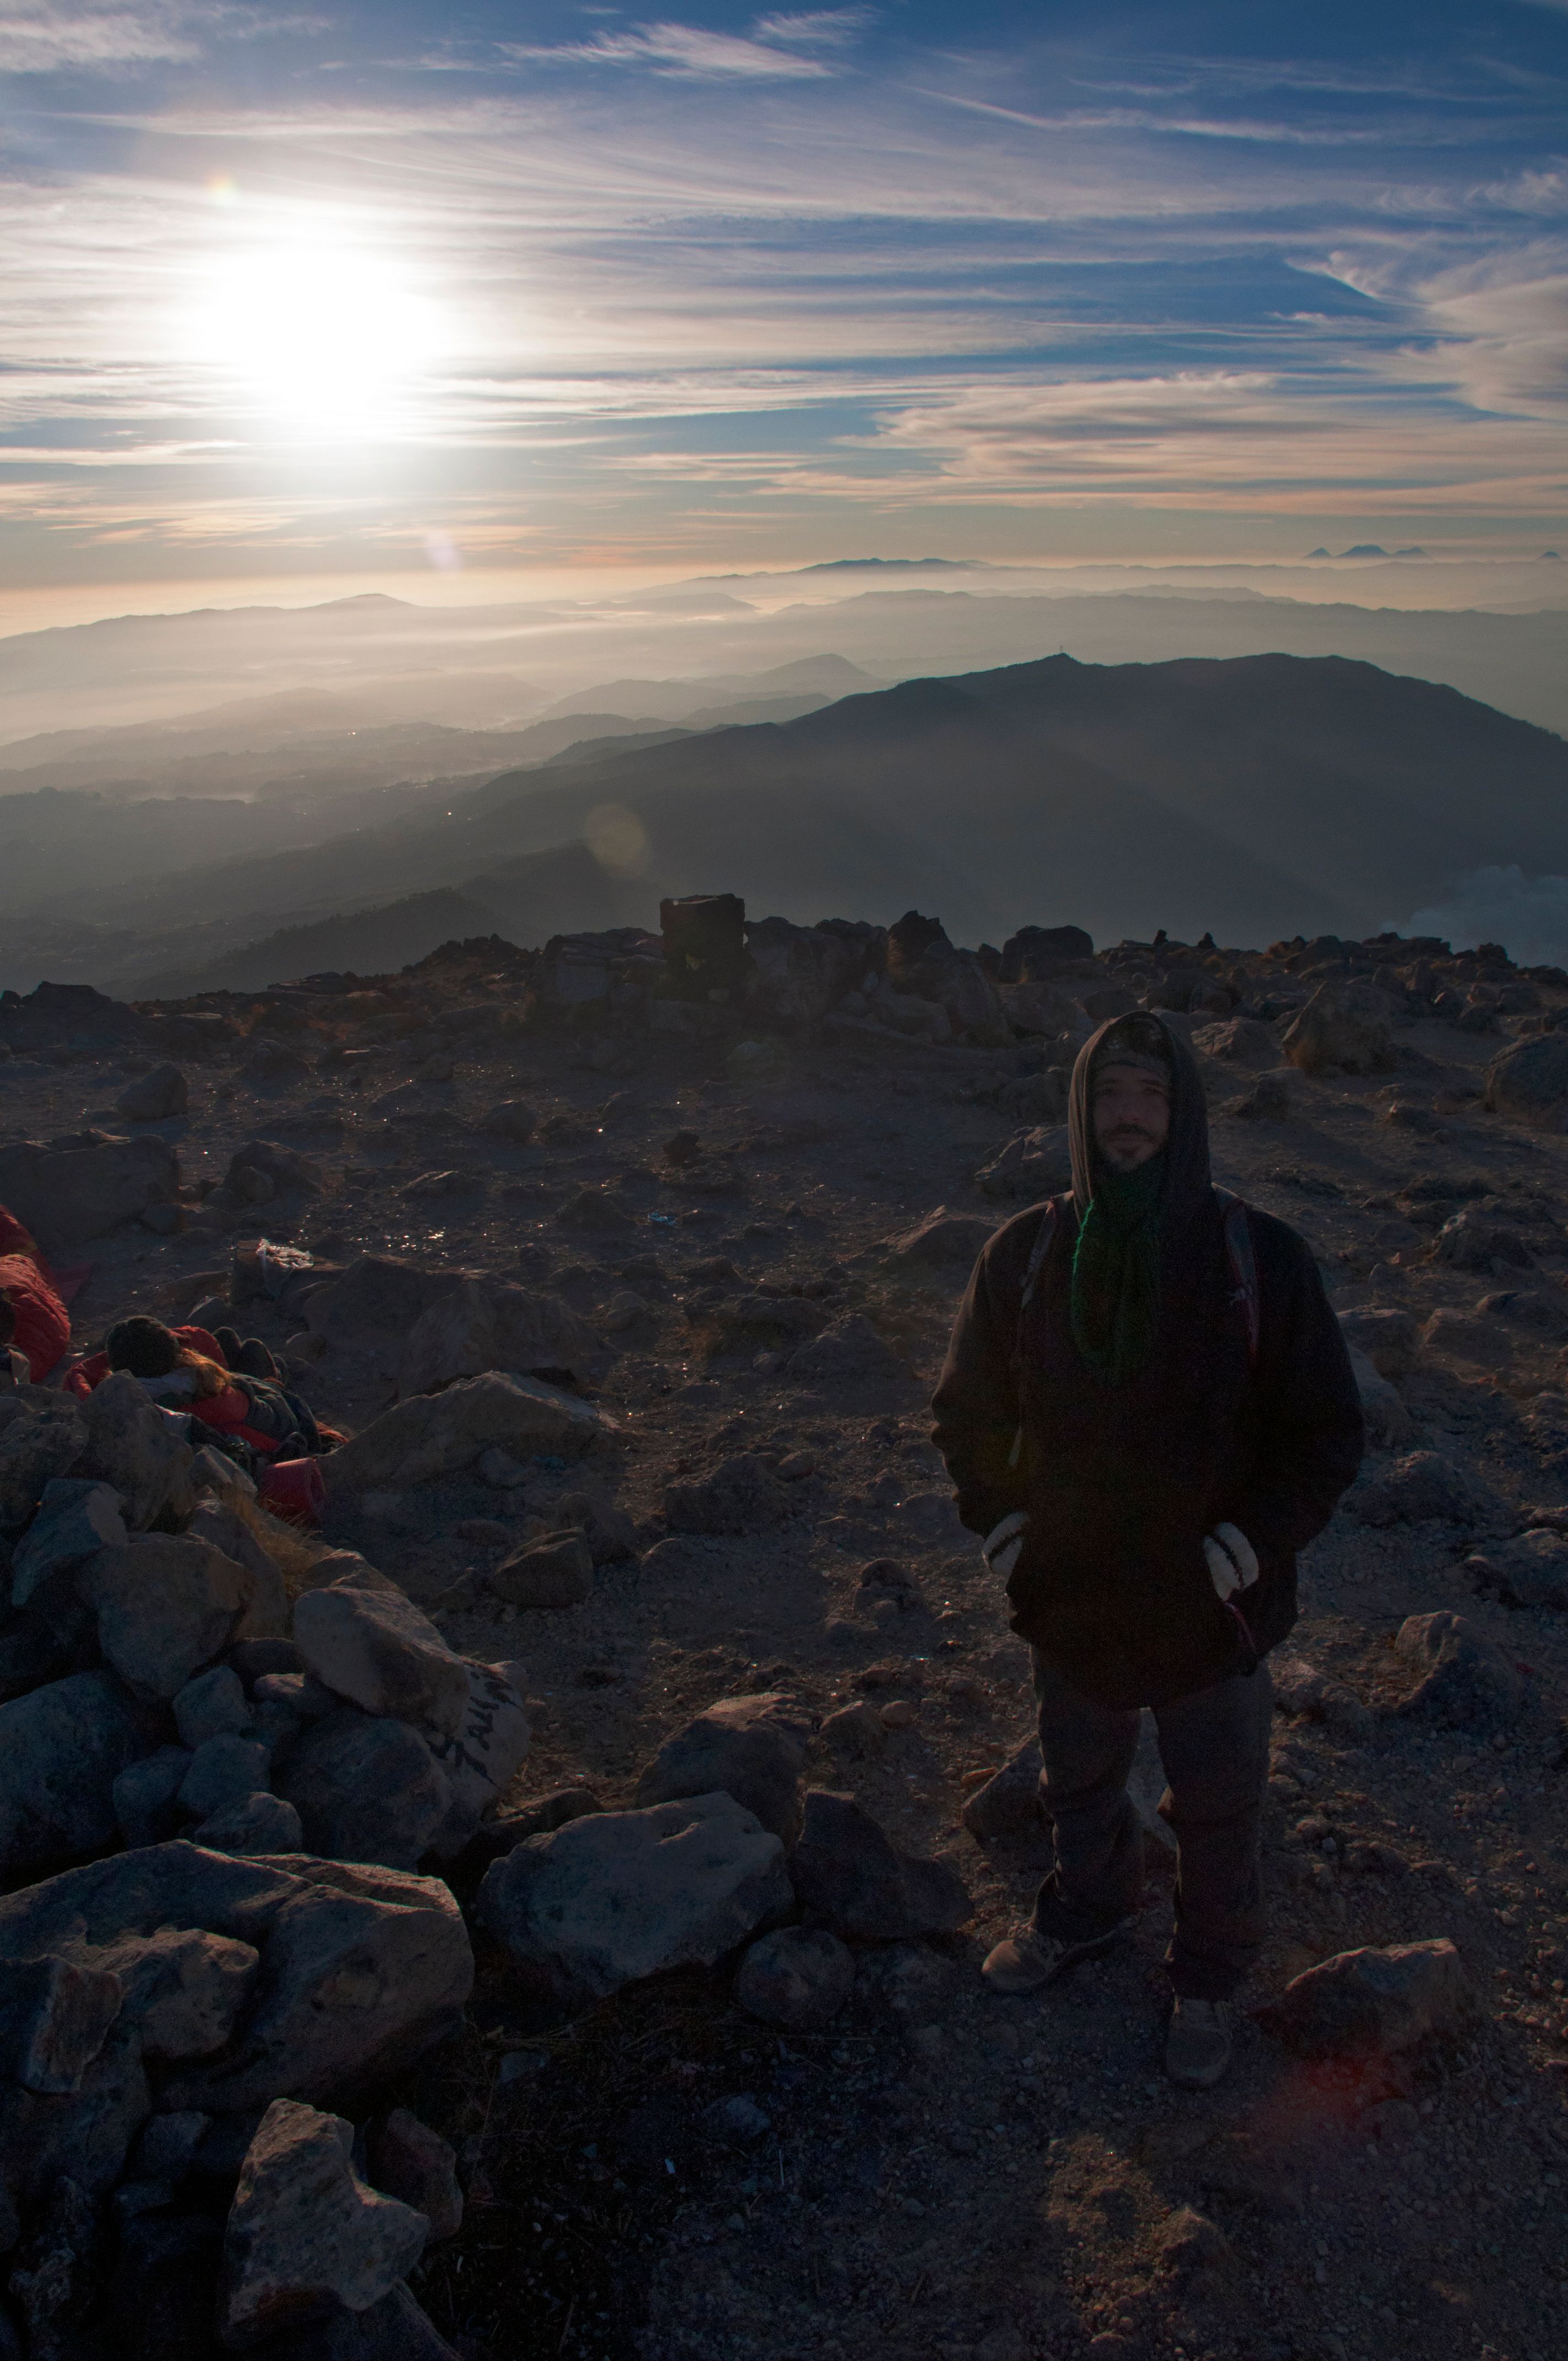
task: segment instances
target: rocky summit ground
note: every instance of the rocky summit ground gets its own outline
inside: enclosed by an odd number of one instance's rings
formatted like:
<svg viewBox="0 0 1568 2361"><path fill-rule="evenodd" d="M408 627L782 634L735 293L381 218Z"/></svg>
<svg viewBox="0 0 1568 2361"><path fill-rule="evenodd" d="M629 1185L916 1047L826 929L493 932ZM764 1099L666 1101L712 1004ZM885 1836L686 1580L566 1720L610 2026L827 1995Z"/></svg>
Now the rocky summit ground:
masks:
<svg viewBox="0 0 1568 2361"><path fill-rule="evenodd" d="M942 1021L891 1009L886 937L863 929L860 973L826 1014L719 997L663 1002L657 940L525 955L494 940L449 947L409 972L123 1011L6 995L0 1092L10 1141L137 1137L178 1150L179 1196L59 1257L93 1259L72 1316L83 1346L129 1310L233 1321L275 1348L323 1419L354 1433L392 1400L388 1359L334 1342L233 1276L261 1233L340 1267L367 1253L518 1281L564 1301L604 1348L571 1378L616 1425L590 1458L334 1492L323 1536L392 1576L466 1657L525 1664L533 1743L506 1807L573 1788L622 1809L661 1744L718 1698L780 1693L813 1732L805 1785L855 1796L903 1850L952 1864L974 1905L956 1933L859 1948L852 1995L822 2030L784 2033L734 2004L729 1960L628 1984L594 2008L547 2007L487 1934L464 2035L426 2056L395 2093L453 2142L467 2197L462 2230L428 2250L410 2282L433 2323L468 2361L534 2356L1149 2361L1554 2361L1568 2310L1568 1142L1552 1084L1486 1091L1486 1069L1536 1042L1550 1060L1568 977L1427 945L1130 946L1011 981L983 954ZM1361 1482L1302 1565L1302 1619L1282 1658L1265 1852L1272 1929L1252 2001L1337 1953L1451 1938L1475 2000L1432 2037L1305 2054L1249 2016L1232 2078L1210 2095L1177 2092L1159 2070L1171 1858L1150 1833L1148 1902L1128 1947L1041 1996L1005 2001L981 1986L979 1960L1026 1908L1048 1852L1026 1809L981 1843L959 1814L1031 1735L1027 1655L951 1504L924 1407L974 1248L991 1225L1065 1180L1061 1079L1096 1016L1138 1002L1181 1011L1211 1096L1216 1178L1305 1235L1360 1350L1375 1441ZM509 1605L488 1579L522 1541L594 1518L620 1537L576 1605ZM1465 1666L1431 1681L1394 1642L1410 1617L1463 1618ZM186 1112L137 1125L115 1104L167 1061L184 1076ZM704 1520L681 1504L726 1465L740 1506ZM1285 1041L1308 1001L1343 1024L1328 1049ZM470 1905L483 1863L465 1854L445 1873ZM972 976L1020 1023L973 1016Z"/></svg>

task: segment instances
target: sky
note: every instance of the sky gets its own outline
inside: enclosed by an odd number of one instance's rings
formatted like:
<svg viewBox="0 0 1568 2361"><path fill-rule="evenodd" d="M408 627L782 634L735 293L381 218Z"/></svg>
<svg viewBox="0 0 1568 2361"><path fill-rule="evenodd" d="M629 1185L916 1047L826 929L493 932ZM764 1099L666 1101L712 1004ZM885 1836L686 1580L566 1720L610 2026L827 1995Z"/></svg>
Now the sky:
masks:
<svg viewBox="0 0 1568 2361"><path fill-rule="evenodd" d="M204 583L428 576L433 591L501 569L742 569L868 555L1043 562L1275 559L1362 542L1519 557L1568 538L1568 0L1315 0L1212 5L909 0L781 11L411 0L0 0L0 585L10 594L135 583L195 600Z"/></svg>

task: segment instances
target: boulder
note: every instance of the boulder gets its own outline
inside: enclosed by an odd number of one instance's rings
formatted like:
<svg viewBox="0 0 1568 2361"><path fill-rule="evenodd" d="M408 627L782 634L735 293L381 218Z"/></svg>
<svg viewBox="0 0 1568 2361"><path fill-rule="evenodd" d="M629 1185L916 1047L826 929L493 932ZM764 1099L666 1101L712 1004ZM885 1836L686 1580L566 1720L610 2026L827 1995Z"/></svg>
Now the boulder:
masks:
<svg viewBox="0 0 1568 2361"><path fill-rule="evenodd" d="M744 933L752 968L746 996L749 1010L784 1024L815 1024L835 1007L846 992L859 985L865 972L865 954L859 945L820 927L798 927L779 917L748 923Z"/></svg>
<svg viewBox="0 0 1568 2361"><path fill-rule="evenodd" d="M437 1391L455 1379L495 1370L592 1375L602 1369L608 1358L603 1345L586 1323L557 1298L520 1286L466 1277L432 1304L411 1329L399 1366L397 1383L401 1398Z"/></svg>
<svg viewBox="0 0 1568 2361"><path fill-rule="evenodd" d="M1568 1036L1559 1030L1522 1039L1501 1050L1486 1068L1485 1085L1486 1106L1521 1124L1554 1131L1562 1130L1564 1114L1568 1112Z"/></svg>
<svg viewBox="0 0 1568 2361"><path fill-rule="evenodd" d="M663 1493L664 1514L672 1532L710 1534L744 1534L780 1521L789 1512L789 1493L760 1459L750 1454L740 1454L725 1461L704 1480L666 1484Z"/></svg>
<svg viewBox="0 0 1568 2361"><path fill-rule="evenodd" d="M123 1992L118 1977L112 1972L52 1957L26 1960L0 1960L0 2072L26 2090L47 2097L78 2093L86 2072L101 2054L110 2029L122 2010Z"/></svg>
<svg viewBox="0 0 1568 2361"><path fill-rule="evenodd" d="M1094 948L1091 935L1073 924L1047 928L1030 925L1019 929L1003 942L999 973L1003 982L1026 981L1053 974L1063 966L1084 961L1093 957Z"/></svg>
<svg viewBox="0 0 1568 2361"><path fill-rule="evenodd" d="M888 1242L887 1252L897 1260L910 1265L941 1267L955 1264L972 1265L994 1232L995 1224L982 1216L950 1213L945 1206L939 1207L913 1228Z"/></svg>
<svg viewBox="0 0 1568 2361"><path fill-rule="evenodd" d="M1276 1068L1280 1059L1280 1044L1273 1027L1260 1020L1238 1017L1194 1027L1190 1045L1198 1055L1260 1070Z"/></svg>
<svg viewBox="0 0 1568 2361"><path fill-rule="evenodd" d="M330 1345L393 1367L400 1357L408 1335L430 1307L462 1283L465 1274L452 1270L434 1270L403 1258L368 1254L353 1259L337 1279L313 1289L303 1308L311 1333L323 1337Z"/></svg>
<svg viewBox="0 0 1568 2361"><path fill-rule="evenodd" d="M1070 1190L1071 1170L1067 1125L1032 1127L1015 1134L989 1163L974 1173L975 1185L988 1197L1000 1200L1019 1199L1033 1202Z"/></svg>
<svg viewBox="0 0 1568 2361"><path fill-rule="evenodd" d="M565 1201L558 1210L555 1220L565 1227L610 1240L628 1240L635 1228L634 1215L620 1198L604 1188L585 1186Z"/></svg>
<svg viewBox="0 0 1568 2361"><path fill-rule="evenodd" d="M466 1664L469 1702L455 1733L428 1723L419 1725L419 1735L447 1780L452 1801L446 1817L431 1839L430 1849L441 1859L450 1858L468 1842L482 1818L495 1808L527 1757L532 1733L521 1690L521 1667L512 1678L508 1665Z"/></svg>
<svg viewBox="0 0 1568 2361"><path fill-rule="evenodd" d="M195 1818L204 1819L240 1803L269 1785L269 1749L258 1741L231 1732L221 1732L206 1739L195 1749L177 1798L181 1809Z"/></svg>
<svg viewBox="0 0 1568 2361"><path fill-rule="evenodd" d="M112 1373L90 1394L84 1406L85 1441L71 1472L77 1477L103 1481L120 1494L126 1524L132 1532L143 1532L167 1512L184 1519L196 1505L192 1477L193 1455L180 1421L153 1402L128 1371Z"/></svg>
<svg viewBox="0 0 1568 2361"><path fill-rule="evenodd" d="M314 2101L340 2092L349 2105L383 2084L457 2026L473 1981L473 1958L458 1905L445 1884L386 1870L296 1856L284 1861L234 1859L179 1841L106 1858L0 1898L0 1959L33 1960L51 1954L94 1964L106 1946L166 1929L204 1929L258 1949L263 1964L235 2037L224 2051L184 2064L159 2089L160 2111L194 2110L219 2117L261 2108L279 2094Z"/></svg>
<svg viewBox="0 0 1568 2361"><path fill-rule="evenodd" d="M537 1121L535 1110L528 1103L519 1100L508 1100L491 1107L483 1119L482 1127L487 1133L524 1146L532 1139Z"/></svg>
<svg viewBox="0 0 1568 2361"><path fill-rule="evenodd" d="M451 2145L405 2107L397 2107L373 2120L367 2128L367 2178L375 2188L424 2215L430 2224L430 2239L438 2243L455 2235L463 2224L463 2194L456 2178L456 2158Z"/></svg>
<svg viewBox="0 0 1568 2361"><path fill-rule="evenodd" d="M104 1656L137 1697L148 1703L170 1703L194 1675L214 1661L240 1633L254 1592L251 1578L244 1569L205 1543L187 1535L139 1534L125 1545L104 1550L82 1567L78 1582L96 1613L99 1642Z"/></svg>
<svg viewBox="0 0 1568 2361"><path fill-rule="evenodd" d="M1413 1314L1404 1310L1360 1307L1340 1312L1339 1322L1347 1345L1363 1354L1381 1378L1395 1385L1411 1374L1420 1355L1421 1341L1420 1325Z"/></svg>
<svg viewBox="0 0 1568 2361"><path fill-rule="evenodd" d="M1529 1244L1513 1224L1480 1205L1466 1205L1449 1217L1439 1230L1431 1250L1436 1260L1460 1269L1481 1271L1511 1270L1533 1267L1535 1257Z"/></svg>
<svg viewBox="0 0 1568 2361"><path fill-rule="evenodd" d="M127 1846L137 1848L159 1843L175 1834L181 1818L177 1799L192 1758L184 1747L164 1746L122 1769L112 1784L113 1816Z"/></svg>
<svg viewBox="0 0 1568 2361"><path fill-rule="evenodd" d="M149 1933L133 1932L104 1947L95 1957L121 1983L125 2021L138 2028L144 2056L156 2064L171 2064L209 2057L225 2048L255 1990L260 1956L251 1944L200 1928L161 1927Z"/></svg>
<svg viewBox="0 0 1568 2361"><path fill-rule="evenodd" d="M969 1795L959 1815L964 1827L978 1842L988 1842L999 1838L1022 1839L1038 1834L1043 1827L1040 1791L1043 1766L1037 1737L1031 1736L1017 1748L1012 1757L994 1775Z"/></svg>
<svg viewBox="0 0 1568 2361"><path fill-rule="evenodd" d="M134 1079L120 1093L115 1103L115 1112L129 1122L149 1123L187 1115L189 1107L189 1089L181 1070L172 1063L164 1063Z"/></svg>
<svg viewBox="0 0 1568 2361"><path fill-rule="evenodd" d="M110 1486L89 1478L52 1477L46 1481L39 1508L12 1555L11 1601L19 1608L50 1587L53 1580L68 1576L102 1548L123 1545L127 1538L120 1495Z"/></svg>
<svg viewBox="0 0 1568 2361"><path fill-rule="evenodd" d="M142 1725L118 1682L104 1669L69 1675L0 1707L0 1872L9 1877L41 1864L90 1852L113 1842L117 1832L114 1792L117 1775L151 1749Z"/></svg>
<svg viewBox="0 0 1568 2361"><path fill-rule="evenodd" d="M627 1983L684 1964L712 1964L759 1929L787 1916L793 1901L783 1844L729 1796L718 1794L628 1812L601 1813L573 1820L552 1833L527 1839L488 1870L480 1888L476 1915L515 1963L572 2002L600 1999Z"/></svg>
<svg viewBox="0 0 1568 2361"><path fill-rule="evenodd" d="M362 2312L389 2294L420 2258L431 2230L426 2216L366 2186L353 2170L354 2125L286 2098L271 2103L246 2156L224 2237L220 2335L229 2349L244 2349L337 2312Z"/></svg>
<svg viewBox="0 0 1568 2361"><path fill-rule="evenodd" d="M328 1860L380 1864L388 1868L412 1871L447 1821L454 1802L450 1784L414 1729L402 1719L370 1716L346 1706L312 1725L275 1773L276 1790L298 1810L309 1850Z"/></svg>
<svg viewBox="0 0 1568 2361"><path fill-rule="evenodd" d="M1509 1608L1538 1609L1559 1612L1568 1610L1568 1539L1551 1530L1536 1529L1501 1543L1491 1543L1466 1561L1467 1569L1479 1588L1496 1593Z"/></svg>
<svg viewBox="0 0 1568 2361"><path fill-rule="evenodd" d="M804 1386L841 1385L883 1386L909 1378L905 1365L863 1313L850 1312L831 1323L817 1337L797 1349L790 1357L787 1372L792 1381Z"/></svg>
<svg viewBox="0 0 1568 2361"><path fill-rule="evenodd" d="M1430 1717L1444 1727L1507 1730L1516 1721L1529 1694L1529 1675L1467 1618L1444 1611L1408 1616L1395 1639L1396 1658L1416 1676L1415 1685L1400 1701L1400 1713Z"/></svg>
<svg viewBox="0 0 1568 2361"><path fill-rule="evenodd" d="M1350 1688L1298 1655L1276 1655L1271 1664L1277 1707L1289 1715L1321 1721L1351 1741L1362 1741L1372 1734L1375 1719L1369 1708Z"/></svg>
<svg viewBox="0 0 1568 2361"><path fill-rule="evenodd" d="M1377 1448L1397 1448L1411 1440L1416 1431L1412 1415L1397 1389L1380 1375L1369 1358L1353 1345L1348 1353L1362 1408L1367 1442Z"/></svg>
<svg viewBox="0 0 1568 2361"><path fill-rule="evenodd" d="M1380 2056L1409 2049L1431 2036L1454 2032L1477 2012L1475 1990L1454 1945L1447 1937L1381 1948L1366 1947L1334 1955L1293 1978L1276 2000L1255 2012L1260 2023L1288 2048L1303 2056Z"/></svg>
<svg viewBox="0 0 1568 2361"><path fill-rule="evenodd" d="M761 1938L746 1950L735 1977L731 1993L736 2004L759 2020L789 2033L819 2029L838 2015L849 1998L855 1978L855 1958L837 1937L825 1928L784 1927Z"/></svg>
<svg viewBox="0 0 1568 2361"><path fill-rule="evenodd" d="M951 1931L972 1916L972 1903L959 1874L945 1863L899 1853L878 1824L850 1797L816 1789L806 1795L802 1830L791 1864L795 1888L809 1923L824 1924L850 1940L898 1940Z"/></svg>
<svg viewBox="0 0 1568 2361"><path fill-rule="evenodd" d="M1079 1005L1056 985L1045 981L1030 981L1004 986L999 997L1012 1029L1021 1035L1057 1040L1065 1036L1087 1038L1092 1027Z"/></svg>
<svg viewBox="0 0 1568 2361"><path fill-rule="evenodd" d="M258 1537L254 1529L231 1503L211 1499L202 1501L184 1529L187 1535L206 1543L243 1568L251 1578L249 1600L236 1648L267 1647L274 1649L291 1645L284 1637L290 1623L290 1600L282 1571ZM280 1662L272 1669L286 1669Z"/></svg>
<svg viewBox="0 0 1568 2361"><path fill-rule="evenodd" d="M294 1806L269 1791L258 1791L242 1798L201 1822L192 1832L192 1840L205 1849L227 1854L263 1857L299 1852L305 1850L302 1819Z"/></svg>
<svg viewBox="0 0 1568 2361"><path fill-rule="evenodd" d="M177 1203L180 1177L179 1159L173 1148L161 1137L116 1138L89 1134L83 1145L50 1149L30 1140L0 1149L0 1202L15 1213L48 1255L63 1254L146 1213L151 1206Z"/></svg>
<svg viewBox="0 0 1568 2361"><path fill-rule="evenodd" d="M794 1843L801 1825L799 1779L806 1767L808 1728L791 1699L780 1693L720 1699L665 1742L639 1780L634 1799L640 1807L722 1791L788 1846Z"/></svg>
<svg viewBox="0 0 1568 2361"><path fill-rule="evenodd" d="M550 1833L572 1820L602 1811L604 1807L591 1788L576 1787L559 1789L509 1808L499 1810L482 1824L469 1848L470 1857L486 1864L502 1858L528 1837Z"/></svg>
<svg viewBox="0 0 1568 2361"><path fill-rule="evenodd" d="M0 1528L20 1528L31 1519L49 1480L64 1476L80 1456L86 1440L86 1425L82 1407L73 1397L43 1387L25 1386L0 1394Z"/></svg>
<svg viewBox="0 0 1568 2361"><path fill-rule="evenodd" d="M543 1454L577 1457L615 1433L614 1422L586 1402L538 1379L492 1372L459 1381L437 1396L420 1395L392 1407L321 1463L330 1497L420 1482L459 1472L494 1445L521 1458Z"/></svg>
<svg viewBox="0 0 1568 2361"><path fill-rule="evenodd" d="M181 1745L192 1751L206 1740L223 1733L246 1733L252 1728L251 1708L239 1675L230 1665L215 1666L189 1682L172 1700L174 1717Z"/></svg>
<svg viewBox="0 0 1568 2361"><path fill-rule="evenodd" d="M1369 983L1354 980L1344 983L1325 983L1316 991L1285 1032L1281 1048L1288 1061L1310 1075L1332 1066L1357 1075L1392 1071L1398 1061L1390 1022L1396 1007L1388 996Z"/></svg>
<svg viewBox="0 0 1568 2361"><path fill-rule="evenodd" d="M1402 1455L1385 1474L1357 1484L1344 1498L1344 1511L1364 1524L1380 1528L1437 1520L1470 1527L1486 1515L1490 1503L1463 1470L1434 1451L1420 1450Z"/></svg>
<svg viewBox="0 0 1568 2361"><path fill-rule="evenodd" d="M391 1715L405 1720L429 1721L448 1733L456 1731L469 1708L468 1666L449 1647L433 1622L397 1588L369 1589L341 1580L301 1595L293 1611L293 1638L309 1671L326 1686L372 1715Z"/></svg>
<svg viewBox="0 0 1568 2361"><path fill-rule="evenodd" d="M563 1495L554 1502L552 1513L563 1530L580 1530L589 1547L595 1566L634 1560L639 1553L641 1536L635 1521L626 1512L595 1493L581 1491Z"/></svg>
<svg viewBox="0 0 1568 2361"><path fill-rule="evenodd" d="M488 1571L486 1579L497 1597L523 1609L557 1609L580 1604L591 1595L594 1561L587 1541L579 1531L548 1534L512 1552Z"/></svg>

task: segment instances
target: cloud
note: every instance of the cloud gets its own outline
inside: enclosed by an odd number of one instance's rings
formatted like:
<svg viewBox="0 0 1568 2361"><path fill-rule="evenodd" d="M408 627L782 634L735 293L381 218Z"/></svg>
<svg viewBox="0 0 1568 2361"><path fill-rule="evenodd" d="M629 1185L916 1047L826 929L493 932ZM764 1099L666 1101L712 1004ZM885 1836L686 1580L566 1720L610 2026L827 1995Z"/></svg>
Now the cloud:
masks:
<svg viewBox="0 0 1568 2361"><path fill-rule="evenodd" d="M180 27L187 12L156 5L143 10L101 9L59 5L59 0L14 0L0 19L0 74L31 74L137 64L189 62L199 54L197 46Z"/></svg>
<svg viewBox="0 0 1568 2361"><path fill-rule="evenodd" d="M511 59L539 63L644 66L658 73L685 79L761 81L824 78L830 70L822 60L767 39L749 38L668 22L640 26L625 32L599 32L587 41L544 46L501 44L501 53Z"/></svg>
<svg viewBox="0 0 1568 2361"><path fill-rule="evenodd" d="M761 41L786 45L844 47L874 22L877 11L869 6L847 6L839 8L768 14L757 19L751 27L753 37Z"/></svg>
<svg viewBox="0 0 1568 2361"><path fill-rule="evenodd" d="M1404 935L1435 935L1459 950L1478 948L1482 942L1501 943L1517 964L1568 964L1568 877L1546 875L1530 880L1518 865L1482 868L1457 881L1443 903L1418 911L1398 928Z"/></svg>

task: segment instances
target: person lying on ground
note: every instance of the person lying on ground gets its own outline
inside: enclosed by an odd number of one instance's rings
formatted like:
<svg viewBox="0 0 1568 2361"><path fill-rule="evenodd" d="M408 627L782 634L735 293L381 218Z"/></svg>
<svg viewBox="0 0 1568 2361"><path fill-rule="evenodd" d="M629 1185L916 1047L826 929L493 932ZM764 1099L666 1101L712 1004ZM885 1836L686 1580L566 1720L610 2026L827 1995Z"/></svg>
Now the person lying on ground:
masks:
<svg viewBox="0 0 1568 2361"><path fill-rule="evenodd" d="M1028 1923L992 1949L981 1971L994 1990L1025 1993L1112 1948L1142 1907L1144 1833L1127 1788L1144 1707L1152 1709L1168 1788L1158 1809L1178 1838L1179 1866L1166 2068L1178 2083L1207 2088L1222 2077L1232 2056L1231 2006L1265 1933L1258 1850L1273 1703L1266 1657L1296 1622L1296 1554L1323 1529L1363 1456L1363 1418L1349 1355L1309 1247L1295 1231L1212 1186L1203 1085L1190 1049L1172 1028L1141 1012L1103 1026L1078 1056L1069 1091L1072 1192L1018 1214L985 1245L961 1304L934 1401L934 1436L957 1490L959 1512L1006 1587L1014 1629L1031 1643L1043 1768L1040 1791L1057 1856Z"/></svg>
<svg viewBox="0 0 1568 2361"><path fill-rule="evenodd" d="M191 1324L174 1330L148 1315L136 1313L109 1330L103 1351L71 1373L72 1389L87 1394L114 1371L127 1371L161 1408L192 1417L193 1443L233 1441L243 1444L263 1462L321 1455L336 1447L343 1438L334 1430L323 1427L301 1395L272 1378L230 1367L219 1335Z"/></svg>
<svg viewBox="0 0 1568 2361"><path fill-rule="evenodd" d="M42 1383L70 1349L71 1316L50 1277L41 1253L26 1227L4 1205L0 1205L0 1290L8 1303L11 1324L4 1342L27 1362L27 1374L21 1382Z"/></svg>

